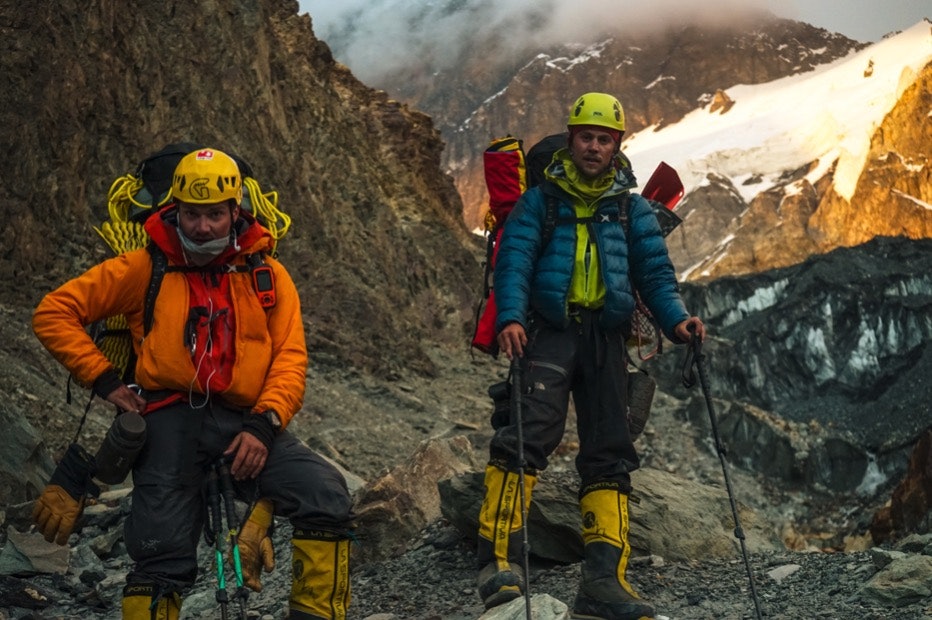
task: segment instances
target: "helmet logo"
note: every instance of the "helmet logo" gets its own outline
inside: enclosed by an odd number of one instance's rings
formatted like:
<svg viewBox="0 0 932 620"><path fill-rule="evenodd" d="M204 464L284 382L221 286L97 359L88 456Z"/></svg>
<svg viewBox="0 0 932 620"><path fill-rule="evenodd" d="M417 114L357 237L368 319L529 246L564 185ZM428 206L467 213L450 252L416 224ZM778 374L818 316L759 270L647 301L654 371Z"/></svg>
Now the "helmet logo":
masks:
<svg viewBox="0 0 932 620"><path fill-rule="evenodd" d="M209 149L203 149L205 150L198 151L194 157L198 160L212 160L214 155L213 151Z"/></svg>
<svg viewBox="0 0 932 620"><path fill-rule="evenodd" d="M210 190L208 186L210 179L202 177L193 180L188 188L188 194L199 201L207 201L210 197Z"/></svg>
<svg viewBox="0 0 932 620"><path fill-rule="evenodd" d="M605 93L586 93L578 98L572 106L567 125L593 125L607 128L618 131L624 131L624 111L620 102L612 95Z"/></svg>

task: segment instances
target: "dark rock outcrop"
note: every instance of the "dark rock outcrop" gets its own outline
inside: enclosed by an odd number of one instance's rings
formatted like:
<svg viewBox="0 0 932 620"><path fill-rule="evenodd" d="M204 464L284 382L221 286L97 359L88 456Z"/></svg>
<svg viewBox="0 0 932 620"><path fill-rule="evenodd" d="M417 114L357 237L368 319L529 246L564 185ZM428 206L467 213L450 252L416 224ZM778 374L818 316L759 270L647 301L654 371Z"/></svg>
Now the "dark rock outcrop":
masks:
<svg viewBox="0 0 932 620"><path fill-rule="evenodd" d="M892 539L902 538L904 534L932 532L932 427L920 437L912 452L906 474L894 490L889 505L878 511L871 524L871 534L877 544L888 542Z"/></svg>
<svg viewBox="0 0 932 620"><path fill-rule="evenodd" d="M882 479L904 469L910 449L932 418L932 385L927 379L932 370L932 239L916 240L878 238L860 246L840 249L793 266L754 275L718 279L703 286L683 284L687 307L706 321L712 335L704 347L710 370L712 395L722 400L751 404L777 417L765 424L761 417L741 408L727 409L722 430L735 458L790 481L839 492L854 491L871 476ZM664 355L658 377L662 389L684 397L688 394L678 382L681 360L675 355ZM787 458L777 458L780 446L798 443L803 447L782 452ZM699 421L705 414L697 403L691 418ZM782 427L782 439L777 442L773 429Z"/></svg>

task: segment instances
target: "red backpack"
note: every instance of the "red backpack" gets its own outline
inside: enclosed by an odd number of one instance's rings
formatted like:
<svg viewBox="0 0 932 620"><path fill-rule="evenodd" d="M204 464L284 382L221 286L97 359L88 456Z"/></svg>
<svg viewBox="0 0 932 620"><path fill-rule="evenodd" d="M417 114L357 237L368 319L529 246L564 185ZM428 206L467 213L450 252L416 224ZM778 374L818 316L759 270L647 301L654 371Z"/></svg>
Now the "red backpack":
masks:
<svg viewBox="0 0 932 620"><path fill-rule="evenodd" d="M489 210L485 218L485 230L487 237L487 244L482 298L477 308L475 332L472 341L472 347L496 357L498 352L495 329L496 307L492 279L498 247L504 224L512 209L527 187L527 175L526 160L521 140L510 135L492 140L483 155L484 170L489 196Z"/></svg>

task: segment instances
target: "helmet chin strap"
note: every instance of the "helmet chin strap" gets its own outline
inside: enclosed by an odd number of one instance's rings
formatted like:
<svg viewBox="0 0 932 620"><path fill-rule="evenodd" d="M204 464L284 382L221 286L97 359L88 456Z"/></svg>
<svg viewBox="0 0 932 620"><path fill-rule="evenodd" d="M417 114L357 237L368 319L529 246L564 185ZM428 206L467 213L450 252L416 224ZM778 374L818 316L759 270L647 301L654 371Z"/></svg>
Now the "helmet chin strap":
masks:
<svg viewBox="0 0 932 620"><path fill-rule="evenodd" d="M236 230L236 225L239 217L241 206L232 201L231 208L230 244L236 252L240 252L242 249L238 242L238 236Z"/></svg>

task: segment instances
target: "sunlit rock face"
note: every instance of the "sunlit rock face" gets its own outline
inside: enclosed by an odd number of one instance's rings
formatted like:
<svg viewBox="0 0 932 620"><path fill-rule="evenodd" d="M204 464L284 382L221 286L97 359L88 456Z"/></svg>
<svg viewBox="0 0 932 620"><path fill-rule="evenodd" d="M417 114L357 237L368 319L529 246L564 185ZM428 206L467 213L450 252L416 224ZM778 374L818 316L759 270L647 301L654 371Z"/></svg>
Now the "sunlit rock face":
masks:
<svg viewBox="0 0 932 620"><path fill-rule="evenodd" d="M905 236L912 238L926 238L932 236L932 154L928 151L932 140L932 125L928 117L932 104L932 65L928 65L905 92L873 137L867 160L857 179L855 192L849 201L831 193L825 197L810 222L813 238L825 249L833 244L849 246L864 242L876 235Z"/></svg>
<svg viewBox="0 0 932 620"><path fill-rule="evenodd" d="M932 237L932 159L927 148L932 141L932 123L928 123L928 111L932 106L932 68L930 64L904 93L872 138L870 151L862 168L853 173L854 192L849 201L835 190L837 178L842 173L834 166L815 185L805 179L806 168L788 175L787 184L758 195L737 219L728 219L724 229L717 226L725 216L741 208L739 192L723 177L718 177L688 196L682 208L699 211L692 203L699 200L703 208L695 226L690 219L675 235L670 247L675 262L681 269L688 268L686 278L695 279L754 272L797 263L814 253L861 244L876 236L900 236L916 239ZM721 187L710 199L710 187ZM702 252L714 246L713 250L704 256ZM702 256L698 264L692 261Z"/></svg>

